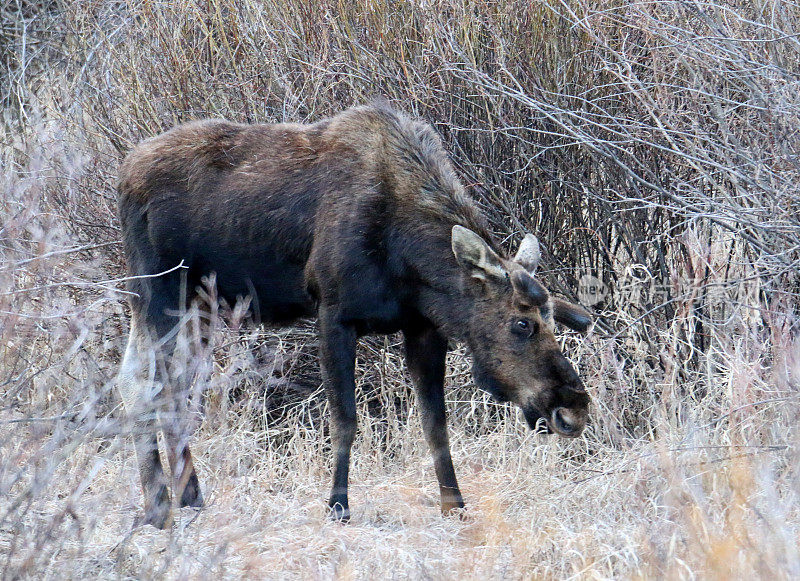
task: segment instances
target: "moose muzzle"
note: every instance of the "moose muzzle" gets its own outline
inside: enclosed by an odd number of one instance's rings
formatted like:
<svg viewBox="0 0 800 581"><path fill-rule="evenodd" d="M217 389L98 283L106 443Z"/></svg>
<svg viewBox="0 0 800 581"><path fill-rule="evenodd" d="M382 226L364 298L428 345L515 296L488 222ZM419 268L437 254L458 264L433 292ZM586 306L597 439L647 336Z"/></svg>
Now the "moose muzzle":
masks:
<svg viewBox="0 0 800 581"><path fill-rule="evenodd" d="M563 407L558 407L552 411L548 422L549 426L552 430L560 435L567 437L578 437L582 432L585 427L587 419L587 411L585 408L581 409L574 409Z"/></svg>

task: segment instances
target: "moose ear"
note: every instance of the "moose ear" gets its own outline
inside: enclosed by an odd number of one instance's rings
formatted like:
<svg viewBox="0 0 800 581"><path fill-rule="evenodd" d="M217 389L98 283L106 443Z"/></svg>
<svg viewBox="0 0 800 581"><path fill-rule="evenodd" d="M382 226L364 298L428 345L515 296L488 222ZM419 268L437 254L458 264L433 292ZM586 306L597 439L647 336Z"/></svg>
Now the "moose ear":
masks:
<svg viewBox="0 0 800 581"><path fill-rule="evenodd" d="M532 234L526 234L519 247L514 259L517 263L524 267L531 274L535 273L541 259L540 245L537 237Z"/></svg>
<svg viewBox="0 0 800 581"><path fill-rule="evenodd" d="M452 250L459 264L470 271L471 276L484 280L488 278L501 279L506 278L506 271L503 266L500 258L479 235L469 229L456 224L452 229Z"/></svg>
<svg viewBox="0 0 800 581"><path fill-rule="evenodd" d="M553 298L553 314L554 320L574 330L581 332L586 332L592 322L591 316L586 310L579 306L559 298Z"/></svg>

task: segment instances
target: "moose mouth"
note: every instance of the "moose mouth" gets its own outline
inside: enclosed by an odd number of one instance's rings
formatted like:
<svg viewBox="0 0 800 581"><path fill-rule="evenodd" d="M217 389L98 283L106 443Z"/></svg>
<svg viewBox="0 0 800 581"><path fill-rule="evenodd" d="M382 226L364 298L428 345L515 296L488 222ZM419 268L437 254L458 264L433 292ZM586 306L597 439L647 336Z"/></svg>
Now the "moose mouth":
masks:
<svg viewBox="0 0 800 581"><path fill-rule="evenodd" d="M555 409L548 415L543 414L531 406L522 407L524 416L530 428L536 432L550 434L556 433L561 436L571 438L579 437L584 427L583 422L579 420L574 412L567 408L560 407Z"/></svg>
<svg viewBox="0 0 800 581"><path fill-rule="evenodd" d="M521 408L526 421L530 429L537 433L553 434L554 430L550 426L550 424L547 420L546 416L542 414L537 410L531 406L526 406Z"/></svg>
<svg viewBox="0 0 800 581"><path fill-rule="evenodd" d="M556 433L563 437L576 438L582 433L585 422L579 419L580 414L567 407L558 407L545 414L531 404L520 405L527 424L535 432L550 434ZM511 395L514 391L503 384L481 364L473 357L472 372L476 385L493 396L496 401L503 402L513 401Z"/></svg>

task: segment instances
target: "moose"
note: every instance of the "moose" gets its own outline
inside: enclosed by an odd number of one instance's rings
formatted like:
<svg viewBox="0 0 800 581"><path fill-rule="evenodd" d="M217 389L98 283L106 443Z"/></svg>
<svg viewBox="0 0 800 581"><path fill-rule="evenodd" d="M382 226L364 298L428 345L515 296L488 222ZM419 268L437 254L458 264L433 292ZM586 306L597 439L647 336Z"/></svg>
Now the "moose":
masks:
<svg viewBox="0 0 800 581"><path fill-rule="evenodd" d="M138 144L121 164L118 186L120 219L127 262L132 328L116 382L132 429L144 498L144 523L163 529L172 523L172 493L178 506L202 506L203 498L186 439L152 412L182 392L165 388L164 364L174 354L177 317L196 296L209 274L215 277L217 296L231 303L247 296L261 323L286 324L303 317L317 317L319 330L319 360L330 411L330 434L334 459L329 508L332 519L349 521L348 472L357 421L354 372L357 341L363 335L402 332L408 368L418 397L424 435L434 460L444 515L464 507L449 448L444 397L445 361L449 340L464 342L471 351L474 383L498 400L518 404L528 425L569 437L579 436L586 425L590 398L554 336L555 322L584 333L592 320L583 308L551 295L534 276L541 256L538 240L528 233L511 259L492 240L487 221L460 182L438 134L429 124L409 117L383 101L349 109L313 124L238 124L217 119L188 122ZM167 479L157 446L158 432L163 430L172 476Z"/></svg>

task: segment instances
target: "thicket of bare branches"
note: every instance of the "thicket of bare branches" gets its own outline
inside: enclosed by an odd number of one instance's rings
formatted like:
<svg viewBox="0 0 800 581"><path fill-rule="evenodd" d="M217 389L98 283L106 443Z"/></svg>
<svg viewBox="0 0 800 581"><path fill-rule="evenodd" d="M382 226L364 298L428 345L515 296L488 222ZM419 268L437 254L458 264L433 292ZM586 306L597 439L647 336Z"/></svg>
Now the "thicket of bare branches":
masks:
<svg viewBox="0 0 800 581"><path fill-rule="evenodd" d="M360 515L374 529L354 527L353 537L380 555L398 521L406 524L395 551L376 560L362 553L319 561L297 554L285 566L296 574L367 574L393 566L410 574L441 576L473 571L505 576L800 575L797 430L800 314L800 6L787 0L619 2L613 0L461 1L369 3L224 0L165 2L5 2L0 3L0 99L3 104L0 191L0 564L5 576L40 573L56 577L64 562L74 563L70 575L194 575L206 566L239 575L280 557L268 540L286 542L279 525L263 515L276 510L302 529L308 547L350 533L299 523L295 514L321 518L321 507L296 504L322 499L327 469L313 327L279 331L242 330L234 305L216 339L205 421L200 430L201 475L222 489L199 521L171 536L162 558L138 553L127 535L139 497L123 435L128 430L110 390L126 326L114 184L117 163L136 141L190 119L216 115L241 122L312 121L379 96L430 122L441 132L462 176L487 213L497 236L509 249L532 230L544 243L546 283L574 299L583 274L598 276L610 291L594 308L598 321L589 339L564 338L593 398L592 426L580 443L546 442L527 434L515 411L473 391L461 349L450 360L451 431L468 481L476 465L474 523L463 525L411 518L420 503L386 514L377 500ZM431 479L395 338L365 341L358 360L364 413L354 476L394 499L415 477ZM244 465L270 484L257 527L224 515L253 496ZM444 556L434 557L421 544L420 529L439 539ZM210 550L215 533L227 539L228 553ZM252 564L242 548L263 534ZM401 489L380 488L388 472ZM402 564L416 550L421 569ZM543 499L524 497L533 489L550 491ZM459 534L473 535L474 545L459 546ZM535 443L535 461L520 458ZM200 550L185 549L194 533ZM500 547L487 556L474 547Z"/></svg>

